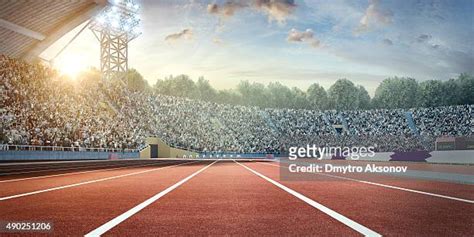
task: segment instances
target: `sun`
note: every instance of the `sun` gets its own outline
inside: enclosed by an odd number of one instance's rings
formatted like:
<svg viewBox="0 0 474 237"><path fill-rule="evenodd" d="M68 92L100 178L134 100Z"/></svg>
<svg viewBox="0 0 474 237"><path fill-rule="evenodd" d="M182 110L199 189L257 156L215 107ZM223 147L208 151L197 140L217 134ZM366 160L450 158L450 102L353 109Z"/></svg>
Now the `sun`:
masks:
<svg viewBox="0 0 474 237"><path fill-rule="evenodd" d="M61 75L64 75L70 77L71 79L75 79L78 76L80 72L84 71L87 67L85 59L85 57L81 55L64 55L64 56L57 59L54 63L54 67L59 71Z"/></svg>

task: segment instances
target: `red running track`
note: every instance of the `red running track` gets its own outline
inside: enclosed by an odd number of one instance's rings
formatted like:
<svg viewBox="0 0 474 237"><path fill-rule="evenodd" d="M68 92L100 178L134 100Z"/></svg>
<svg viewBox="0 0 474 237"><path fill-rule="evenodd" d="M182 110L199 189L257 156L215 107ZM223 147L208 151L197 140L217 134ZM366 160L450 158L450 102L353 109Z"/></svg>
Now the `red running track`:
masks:
<svg viewBox="0 0 474 237"><path fill-rule="evenodd" d="M380 235L415 236L474 236L474 204L382 187L351 181L325 177L318 181L280 181L278 164L263 162L242 162L220 161L211 165L211 160L186 164L176 163L162 164L158 166L128 168L13 182L0 183L0 217L0 221L51 221L54 225L54 231L48 234L56 236L82 236L95 230L112 221L114 225L107 227L104 236L177 235L304 235L343 236L361 235L359 231L349 226L347 219ZM432 181L401 179L383 181L395 185L432 192L472 199L473 186ZM300 198L250 171L243 165L275 181L346 218L342 220L335 218L335 214L323 208L316 208ZM159 194L164 194L120 222L113 222L119 217ZM84 184L5 200L1 198L19 194L65 186L78 183ZM15 234L0 233L4 237ZM361 177L357 179L369 179L374 177Z"/></svg>
<svg viewBox="0 0 474 237"><path fill-rule="evenodd" d="M474 226L472 222L474 218L474 204L451 200L415 193L381 187L362 183L323 176L319 176L319 181L290 181L281 183L341 213L354 220L359 222L383 235L412 236L474 236ZM441 182L412 180L405 178L399 178L395 185L405 188L421 188L420 182L424 184L424 188L433 191L438 185L444 192L451 185L457 190L461 185L469 192L474 192L473 185L451 184ZM254 164L247 165L251 168L275 180L279 180L279 168L274 164ZM370 178L375 180L381 176L374 175ZM363 181L364 177L357 177ZM369 174L364 174L366 179ZM388 183L382 180L382 184ZM393 181L388 184L394 185Z"/></svg>

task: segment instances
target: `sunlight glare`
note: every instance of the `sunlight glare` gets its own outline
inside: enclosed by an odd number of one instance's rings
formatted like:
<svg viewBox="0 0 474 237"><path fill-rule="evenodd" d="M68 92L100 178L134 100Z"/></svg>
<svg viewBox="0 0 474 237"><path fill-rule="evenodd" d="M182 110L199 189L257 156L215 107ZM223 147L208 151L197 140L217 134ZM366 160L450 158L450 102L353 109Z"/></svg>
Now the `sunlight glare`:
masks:
<svg viewBox="0 0 474 237"><path fill-rule="evenodd" d="M63 56L58 58L54 63L54 67L59 71L61 75L64 75L70 77L71 79L75 79L77 77L80 72L86 70L87 66L87 64L84 56L80 55L65 55Z"/></svg>

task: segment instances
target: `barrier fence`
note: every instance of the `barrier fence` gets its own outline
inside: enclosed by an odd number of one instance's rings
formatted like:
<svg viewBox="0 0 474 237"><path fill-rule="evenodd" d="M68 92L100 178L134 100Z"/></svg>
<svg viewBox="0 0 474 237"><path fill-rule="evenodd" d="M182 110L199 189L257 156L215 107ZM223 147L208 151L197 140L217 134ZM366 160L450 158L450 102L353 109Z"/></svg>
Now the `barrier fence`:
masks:
<svg viewBox="0 0 474 237"><path fill-rule="evenodd" d="M91 152L113 152L111 153L120 152L137 152L140 150L136 149L131 149L125 148L127 149L107 148L98 148L76 147L71 147L49 146L44 146L22 145L18 145L0 144L0 150L7 151L59 151L82 152L86 151Z"/></svg>
<svg viewBox="0 0 474 237"><path fill-rule="evenodd" d="M136 149L123 149L101 148L70 147L44 146L18 145L4 145L0 145L0 161L21 160L96 160L119 159L132 159L139 158L139 151Z"/></svg>

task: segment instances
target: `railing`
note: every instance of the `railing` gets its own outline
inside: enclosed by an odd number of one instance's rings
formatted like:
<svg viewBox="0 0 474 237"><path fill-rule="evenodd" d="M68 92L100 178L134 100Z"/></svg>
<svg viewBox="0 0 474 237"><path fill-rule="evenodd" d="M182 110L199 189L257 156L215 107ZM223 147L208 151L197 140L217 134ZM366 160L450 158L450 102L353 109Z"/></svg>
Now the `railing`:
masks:
<svg viewBox="0 0 474 237"><path fill-rule="evenodd" d="M131 149L103 148L98 148L76 147L71 147L49 146L45 146L23 145L16 145L4 144L0 144L0 151L55 151L59 151L82 152L86 151L91 152L138 152L138 150L136 149Z"/></svg>
<svg viewBox="0 0 474 237"><path fill-rule="evenodd" d="M142 144L141 146L140 144L136 150L139 152L140 152L147 148L148 147L150 146L147 144Z"/></svg>
<svg viewBox="0 0 474 237"><path fill-rule="evenodd" d="M175 145L177 146L173 145L169 145L171 149L172 148L183 150L189 152L190 152L198 153L203 152L195 149L194 149L182 147Z"/></svg>
<svg viewBox="0 0 474 237"><path fill-rule="evenodd" d="M425 138L421 136L420 132L419 132L413 117L413 113L409 111L408 111L406 112L405 113L405 117L409 128L415 136L421 143L423 145L425 149L429 149L430 145L429 144L425 139Z"/></svg>

